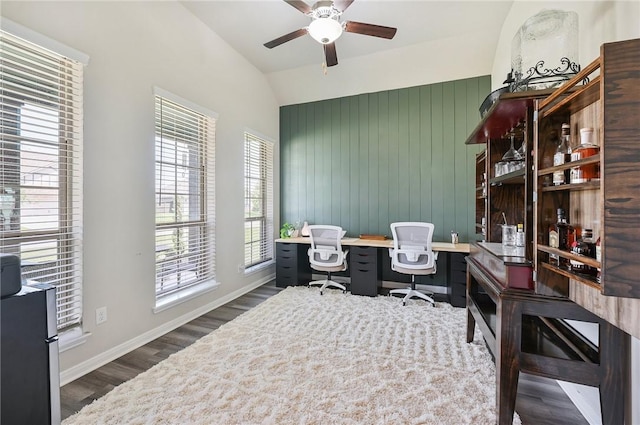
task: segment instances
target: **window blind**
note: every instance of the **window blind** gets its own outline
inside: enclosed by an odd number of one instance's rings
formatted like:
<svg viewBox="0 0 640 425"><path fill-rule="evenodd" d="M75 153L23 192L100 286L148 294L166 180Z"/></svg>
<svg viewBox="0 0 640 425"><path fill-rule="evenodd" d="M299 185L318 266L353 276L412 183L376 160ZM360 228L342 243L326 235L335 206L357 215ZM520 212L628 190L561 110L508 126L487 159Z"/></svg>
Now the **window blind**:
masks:
<svg viewBox="0 0 640 425"><path fill-rule="evenodd" d="M155 167L156 217L156 298L160 297L215 278L214 207L215 119L164 97L156 95Z"/></svg>
<svg viewBox="0 0 640 425"><path fill-rule="evenodd" d="M245 225L244 233L245 237L245 269L273 259L273 143L266 141L251 134L245 133Z"/></svg>
<svg viewBox="0 0 640 425"><path fill-rule="evenodd" d="M0 154L0 252L20 255L23 277L56 286L58 331L61 331L80 324L82 315L82 111L83 65L0 30L0 121L1 129Z"/></svg>

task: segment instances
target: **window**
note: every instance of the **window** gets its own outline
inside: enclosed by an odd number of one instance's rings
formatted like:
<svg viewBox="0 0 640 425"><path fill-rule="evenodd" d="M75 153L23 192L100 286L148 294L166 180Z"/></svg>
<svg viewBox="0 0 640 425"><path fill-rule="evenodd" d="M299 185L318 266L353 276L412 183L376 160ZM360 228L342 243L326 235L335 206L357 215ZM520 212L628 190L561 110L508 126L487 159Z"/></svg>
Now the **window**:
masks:
<svg viewBox="0 0 640 425"><path fill-rule="evenodd" d="M215 275L214 220L214 134L215 114L156 88L155 109L155 149L156 235L155 239L156 257L156 299L214 279Z"/></svg>
<svg viewBox="0 0 640 425"><path fill-rule="evenodd" d="M82 314L82 112L83 64L34 44L7 32L0 31L0 75L2 83L0 87L0 252L18 255L21 259L23 277L57 286L57 327L60 332L80 325Z"/></svg>
<svg viewBox="0 0 640 425"><path fill-rule="evenodd" d="M245 225L244 229L245 241L245 269L252 267L273 259L273 143L267 141L245 132Z"/></svg>

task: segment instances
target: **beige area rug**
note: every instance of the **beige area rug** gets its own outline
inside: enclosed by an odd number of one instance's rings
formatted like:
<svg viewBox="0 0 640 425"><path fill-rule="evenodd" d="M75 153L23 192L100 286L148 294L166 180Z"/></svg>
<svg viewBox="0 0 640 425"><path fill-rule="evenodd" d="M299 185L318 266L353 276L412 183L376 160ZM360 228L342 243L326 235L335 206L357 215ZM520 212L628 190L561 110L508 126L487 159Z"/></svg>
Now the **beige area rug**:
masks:
<svg viewBox="0 0 640 425"><path fill-rule="evenodd" d="M316 288L290 287L133 379L121 385L64 421L62 425L131 424L244 424L304 425L445 424L495 424L495 367L478 331L474 343L466 344L466 311L441 302L434 308L421 301L411 301L404 308L398 298L385 297L369 298L327 289L322 297ZM521 424L517 415L514 423Z"/></svg>

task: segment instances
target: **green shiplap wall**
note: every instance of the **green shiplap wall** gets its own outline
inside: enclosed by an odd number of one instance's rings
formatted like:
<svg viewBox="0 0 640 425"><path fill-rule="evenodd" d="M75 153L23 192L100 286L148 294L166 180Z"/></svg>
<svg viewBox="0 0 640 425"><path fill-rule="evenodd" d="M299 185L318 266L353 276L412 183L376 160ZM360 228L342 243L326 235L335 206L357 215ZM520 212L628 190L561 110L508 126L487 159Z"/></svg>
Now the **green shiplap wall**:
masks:
<svg viewBox="0 0 640 425"><path fill-rule="evenodd" d="M464 145L465 140L480 120L478 107L490 91L490 76L455 81L281 107L280 114L281 223L307 221L311 224L330 224L342 226L350 237L365 234L382 234L390 236L389 223L397 221L427 221L435 224L434 241L450 241L451 229L459 232L461 241L475 240L475 156L483 147Z"/></svg>

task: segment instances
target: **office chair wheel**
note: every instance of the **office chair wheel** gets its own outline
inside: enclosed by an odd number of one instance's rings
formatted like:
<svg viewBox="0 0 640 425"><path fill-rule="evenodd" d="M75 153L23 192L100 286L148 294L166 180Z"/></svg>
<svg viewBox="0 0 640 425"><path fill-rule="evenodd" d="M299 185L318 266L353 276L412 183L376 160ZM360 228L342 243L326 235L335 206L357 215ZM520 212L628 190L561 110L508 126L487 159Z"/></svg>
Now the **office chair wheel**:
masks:
<svg viewBox="0 0 640 425"><path fill-rule="evenodd" d="M323 291L320 291L320 295L323 295Z"/></svg>
<svg viewBox="0 0 640 425"><path fill-rule="evenodd" d="M404 306L406 306L406 302L404 300L402 304Z"/></svg>

